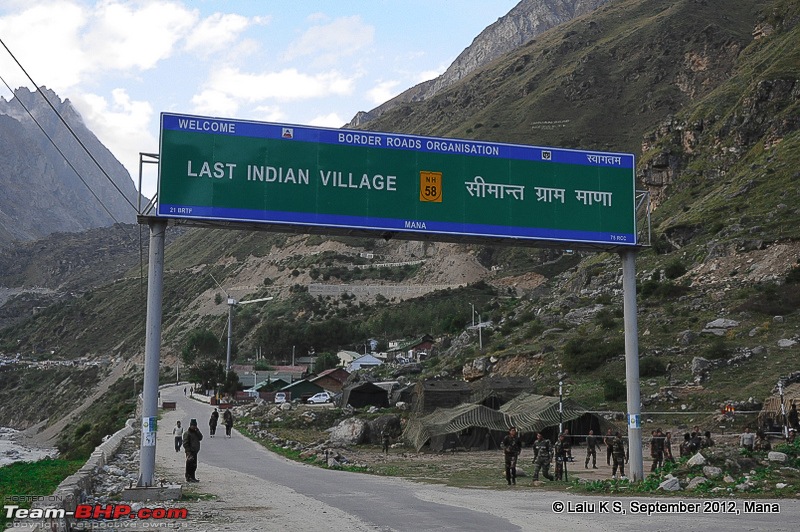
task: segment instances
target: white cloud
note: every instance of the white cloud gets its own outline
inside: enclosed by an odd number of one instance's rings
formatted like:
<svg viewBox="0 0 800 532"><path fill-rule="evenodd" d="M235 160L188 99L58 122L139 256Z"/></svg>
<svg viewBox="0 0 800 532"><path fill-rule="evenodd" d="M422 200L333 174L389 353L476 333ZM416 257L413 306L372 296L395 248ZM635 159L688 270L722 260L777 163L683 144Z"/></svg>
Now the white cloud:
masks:
<svg viewBox="0 0 800 532"><path fill-rule="evenodd" d="M181 37L197 24L198 16L196 11L189 10L177 3L163 2L146 3L140 8L135 4L110 1L97 4L92 16L93 27L86 36L83 44L87 50L91 50L95 68L123 70L134 68L141 70L151 69L160 61L171 56L177 43Z"/></svg>
<svg viewBox="0 0 800 532"><path fill-rule="evenodd" d="M266 23L268 19L264 18L249 19L241 15L216 13L204 19L189 32L185 41L185 49L205 55L231 47L240 37L241 33L253 23L258 24Z"/></svg>
<svg viewBox="0 0 800 532"><path fill-rule="evenodd" d="M253 111L253 118L254 120L270 122L286 122L286 113L281 108L273 106L257 106Z"/></svg>
<svg viewBox="0 0 800 532"><path fill-rule="evenodd" d="M230 117L236 116L239 106L236 99L222 91L211 89L207 89L194 96L191 101L194 107L192 112L197 114L204 115Z"/></svg>
<svg viewBox="0 0 800 532"><path fill-rule="evenodd" d="M389 80L380 82L374 87L367 92L370 101L375 104L381 104L385 102L398 94L396 88L401 82L394 80Z"/></svg>
<svg viewBox="0 0 800 532"><path fill-rule="evenodd" d="M313 56L316 64L331 64L340 58L350 56L367 46L373 43L375 30L373 26L364 23L359 16L337 18L328 24L312 26L299 38L289 45L283 56L285 60L290 61L300 57ZM318 16L312 20L320 20Z"/></svg>
<svg viewBox="0 0 800 532"><path fill-rule="evenodd" d="M303 100L333 95L347 95L353 92L354 79L346 77L334 71L315 74L304 74L295 69L286 69L279 72L244 73L235 68L227 67L213 71L203 91L217 93L231 99L254 103L273 99L285 101Z"/></svg>
<svg viewBox="0 0 800 532"><path fill-rule="evenodd" d="M320 127L340 128L349 121L341 118L336 112L324 115L318 116L312 119L309 124L313 126Z"/></svg>
<svg viewBox="0 0 800 532"><path fill-rule="evenodd" d="M70 99L83 118L87 126L129 171L134 182L138 185L139 152L158 153L158 139L149 133L149 126L155 112L149 102L132 100L125 89L113 89L111 102L102 96L89 93L80 94Z"/></svg>
<svg viewBox="0 0 800 532"><path fill-rule="evenodd" d="M53 2L48 4L39 4L16 13L0 18L0 32L6 45L36 83L47 86L61 92L78 84L88 68L91 60L82 50L80 45L79 33L86 23L86 14L80 7L68 2ZM26 86L33 89L32 85L20 68L4 50L0 54L0 67L7 82L13 87Z"/></svg>

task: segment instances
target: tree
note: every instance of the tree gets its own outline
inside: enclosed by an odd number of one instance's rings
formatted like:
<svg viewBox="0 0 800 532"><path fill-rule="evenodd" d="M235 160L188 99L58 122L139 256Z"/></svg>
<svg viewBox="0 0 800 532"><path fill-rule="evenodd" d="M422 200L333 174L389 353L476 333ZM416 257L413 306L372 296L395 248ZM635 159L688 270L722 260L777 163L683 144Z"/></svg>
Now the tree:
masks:
<svg viewBox="0 0 800 532"><path fill-rule="evenodd" d="M185 344L181 352L181 357L184 363L188 366L193 365L201 359L212 359L222 352L222 348L220 343L216 336L209 330L205 329L194 329L189 334Z"/></svg>
<svg viewBox="0 0 800 532"><path fill-rule="evenodd" d="M225 375L224 366L221 361L207 360L198 363L190 367L188 371L190 380L199 384L202 390L216 390L220 384L225 382Z"/></svg>
<svg viewBox="0 0 800 532"><path fill-rule="evenodd" d="M322 353L317 356L313 368L313 372L318 374L325 370L330 369L337 367L339 360L335 354L331 353Z"/></svg>

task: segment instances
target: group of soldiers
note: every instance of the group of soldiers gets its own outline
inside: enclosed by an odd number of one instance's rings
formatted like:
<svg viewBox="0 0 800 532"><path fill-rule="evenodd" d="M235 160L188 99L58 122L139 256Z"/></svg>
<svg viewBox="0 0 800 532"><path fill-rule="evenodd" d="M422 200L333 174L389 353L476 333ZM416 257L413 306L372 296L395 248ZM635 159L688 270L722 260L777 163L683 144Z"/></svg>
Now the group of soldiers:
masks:
<svg viewBox="0 0 800 532"><path fill-rule="evenodd" d="M567 475L566 464L573 461L569 431L565 429L558 437L555 443L545 438L541 432L536 432L536 438L532 445L534 455L533 460L534 467L533 480L538 481L540 473L549 480L568 480ZM608 465L612 465L612 477L617 478L618 471L620 478L624 476L624 465L628 460L628 449L620 433L612 434L610 428L602 442L606 444ZM508 485L516 484L516 466L522 443L515 427L511 427L501 443L505 460L505 474ZM585 463L587 469L591 457L592 468L596 470L597 448L600 443L598 437L594 435L594 431L590 430L586 440L587 444L587 453ZM550 464L555 459L555 466L554 475L549 474Z"/></svg>

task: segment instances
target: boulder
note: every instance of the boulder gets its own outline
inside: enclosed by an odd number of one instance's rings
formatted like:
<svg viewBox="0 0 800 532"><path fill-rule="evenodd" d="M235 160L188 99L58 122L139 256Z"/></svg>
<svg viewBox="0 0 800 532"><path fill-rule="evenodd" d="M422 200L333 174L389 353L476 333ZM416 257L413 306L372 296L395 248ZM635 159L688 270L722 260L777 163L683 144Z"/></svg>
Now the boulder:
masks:
<svg viewBox="0 0 800 532"><path fill-rule="evenodd" d="M713 466L703 466L703 472L704 476L710 479L716 479L722 477L723 471L721 468Z"/></svg>
<svg viewBox="0 0 800 532"><path fill-rule="evenodd" d="M737 327L741 324L737 321L723 318L719 318L706 324L705 329L727 329Z"/></svg>
<svg viewBox="0 0 800 532"><path fill-rule="evenodd" d="M331 430L329 439L332 443L340 445L356 445L365 442L369 436L369 423L359 418L348 418L343 420Z"/></svg>
<svg viewBox="0 0 800 532"><path fill-rule="evenodd" d="M710 361L702 357L693 357L691 365L691 370L693 375L701 374L710 367L711 363Z"/></svg>
<svg viewBox="0 0 800 532"><path fill-rule="evenodd" d="M680 483L678 478L674 477L669 477L659 485L659 489L666 491L680 491L681 489Z"/></svg>
<svg viewBox="0 0 800 532"><path fill-rule="evenodd" d="M782 339L777 342L778 347L785 348L791 347L797 344L797 342L791 339Z"/></svg>
<svg viewBox="0 0 800 532"><path fill-rule="evenodd" d="M767 457L770 462L778 462L784 465L788 461L788 457L785 453L773 451L768 453Z"/></svg>
<svg viewBox="0 0 800 532"><path fill-rule="evenodd" d="M687 490L694 490L696 489L703 484L709 481L708 480L707 478L700 476L702 477L696 477L692 478L687 487Z"/></svg>
<svg viewBox="0 0 800 532"><path fill-rule="evenodd" d="M705 465L707 461L706 460L704 456L700 453L697 453L688 460L687 464L690 466L701 466Z"/></svg>
<svg viewBox="0 0 800 532"><path fill-rule="evenodd" d="M724 482L730 484L735 482L735 479L729 475L726 475L723 479Z"/></svg>

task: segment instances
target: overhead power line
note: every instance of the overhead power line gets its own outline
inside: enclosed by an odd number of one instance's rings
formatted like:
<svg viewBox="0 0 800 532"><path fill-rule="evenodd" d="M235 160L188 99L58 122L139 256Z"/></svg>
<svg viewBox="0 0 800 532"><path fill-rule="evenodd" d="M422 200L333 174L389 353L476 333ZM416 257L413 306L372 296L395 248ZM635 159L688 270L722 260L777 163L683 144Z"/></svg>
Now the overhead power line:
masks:
<svg viewBox="0 0 800 532"><path fill-rule="evenodd" d="M87 147L43 92L39 86L32 78L10 50L1 38L0 43L29 80L48 105L77 142L109 182L120 194L125 201L136 212L136 207L126 196L93 155ZM76 169L59 148L26 106L22 102L19 98L15 98L42 131L51 143L87 188L116 223L120 223L111 213ZM2 77L0 78L12 94L15 93Z"/></svg>

